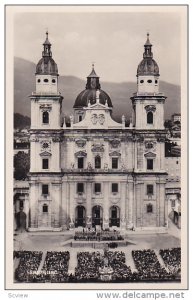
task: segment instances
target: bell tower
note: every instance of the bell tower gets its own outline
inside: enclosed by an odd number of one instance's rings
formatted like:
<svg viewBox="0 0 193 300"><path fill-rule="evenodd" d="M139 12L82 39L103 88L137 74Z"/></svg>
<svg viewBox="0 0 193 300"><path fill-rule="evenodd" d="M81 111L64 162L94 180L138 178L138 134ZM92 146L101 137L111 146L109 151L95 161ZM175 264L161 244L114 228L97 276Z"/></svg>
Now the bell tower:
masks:
<svg viewBox="0 0 193 300"><path fill-rule="evenodd" d="M36 67L35 79L36 81L36 90L32 93L31 97L31 129L57 129L61 128L61 117L62 99L63 99L58 91L58 69L57 65L52 57L51 44L48 39L48 32L46 32L46 39L43 45L42 57L39 61Z"/></svg>
<svg viewBox="0 0 193 300"><path fill-rule="evenodd" d="M63 98L58 91L58 70L57 65L52 57L51 46L48 37L48 32L46 32L46 39L43 45L42 57L39 61L36 67L35 79L36 81L36 90L30 95L31 105L31 117L30 140L30 172L29 176L30 194L30 208L29 231L48 230L60 230L60 218L61 196L61 164L60 160L61 150L61 143L62 121L61 123L62 102Z"/></svg>
<svg viewBox="0 0 193 300"><path fill-rule="evenodd" d="M149 39L149 33L147 33L147 39L144 48L143 59L138 66L137 71L137 92L131 98L133 106L133 121L135 129L164 129L164 103L166 98L163 93L159 93L159 68L156 62L153 58L152 45Z"/></svg>

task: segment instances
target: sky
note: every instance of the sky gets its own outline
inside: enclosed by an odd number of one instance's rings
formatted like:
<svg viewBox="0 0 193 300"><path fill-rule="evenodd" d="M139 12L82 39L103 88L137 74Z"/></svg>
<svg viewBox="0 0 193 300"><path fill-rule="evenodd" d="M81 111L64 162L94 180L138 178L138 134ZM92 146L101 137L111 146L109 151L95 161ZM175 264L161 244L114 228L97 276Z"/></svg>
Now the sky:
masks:
<svg viewBox="0 0 193 300"><path fill-rule="evenodd" d="M52 44L52 51L53 57L58 66L60 75L72 75L84 79L90 74L92 62L94 62L96 72L100 77L101 81L121 82L130 81L135 82L137 67L143 57L144 45L148 31L150 34L150 40L153 45L153 55L160 68L160 79L175 84L180 84L180 55L181 35L180 16L178 12L94 12L62 12L34 12L16 13L14 20L14 55L33 62L37 64L41 57L42 49L42 45L45 39L45 33L48 28L49 39Z"/></svg>

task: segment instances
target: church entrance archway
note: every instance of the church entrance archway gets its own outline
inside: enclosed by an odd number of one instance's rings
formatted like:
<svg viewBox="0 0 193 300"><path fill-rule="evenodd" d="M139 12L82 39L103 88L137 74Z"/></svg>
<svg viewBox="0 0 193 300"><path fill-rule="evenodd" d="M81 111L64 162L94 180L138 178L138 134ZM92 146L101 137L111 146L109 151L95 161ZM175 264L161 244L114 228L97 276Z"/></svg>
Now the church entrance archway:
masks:
<svg viewBox="0 0 193 300"><path fill-rule="evenodd" d="M102 227L102 217L103 219L102 207L98 205L96 206L94 206L92 210L92 226L95 227L97 225L101 225Z"/></svg>
<svg viewBox="0 0 193 300"><path fill-rule="evenodd" d="M16 218L17 230L21 230L22 231L26 230L26 221L27 217L25 211L24 213L22 209L17 213L16 214Z"/></svg>
<svg viewBox="0 0 193 300"><path fill-rule="evenodd" d="M86 211L84 206L80 205L76 207L76 214L75 227L79 227L80 226L85 227L86 221Z"/></svg>
<svg viewBox="0 0 193 300"><path fill-rule="evenodd" d="M110 223L109 225L110 227L115 226L120 227L120 210L118 206L112 206L110 209Z"/></svg>

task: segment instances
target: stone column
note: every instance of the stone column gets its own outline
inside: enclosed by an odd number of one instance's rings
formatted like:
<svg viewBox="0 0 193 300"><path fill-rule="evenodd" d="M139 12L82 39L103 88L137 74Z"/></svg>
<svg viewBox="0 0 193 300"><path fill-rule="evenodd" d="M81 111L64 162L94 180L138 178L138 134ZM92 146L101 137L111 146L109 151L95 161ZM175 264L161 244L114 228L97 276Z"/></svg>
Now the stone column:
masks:
<svg viewBox="0 0 193 300"><path fill-rule="evenodd" d="M38 203L38 192L39 184L35 182L30 182L29 184L30 188L29 195L30 202L29 200L30 214L29 231L36 231L38 227L38 213L39 215L38 208L39 210Z"/></svg>
<svg viewBox="0 0 193 300"><path fill-rule="evenodd" d="M53 224L52 224L55 230L59 230L59 229L61 226L60 222L61 214L61 183L59 182L54 182L53 184L52 182L53 189L53 193L52 195L54 204L53 202Z"/></svg>
<svg viewBox="0 0 193 300"><path fill-rule="evenodd" d="M74 198L75 184L77 184L73 182L69 182L69 203L70 201L69 206L69 214L70 218L69 229L74 229L75 221L75 214L74 209L75 211L74 202Z"/></svg>
<svg viewBox="0 0 193 300"><path fill-rule="evenodd" d="M87 182L86 185L86 226L87 228L91 228L92 226L92 182Z"/></svg>
<svg viewBox="0 0 193 300"><path fill-rule="evenodd" d="M104 193L104 197L103 214L103 228L104 230L109 228L109 182L104 182L103 185Z"/></svg>
<svg viewBox="0 0 193 300"><path fill-rule="evenodd" d="M126 182L121 182L120 185L121 191L120 195L121 193L120 213L121 221L120 225L122 230L126 229L126 204L125 206L126 198L126 192L127 194L126 187Z"/></svg>
<svg viewBox="0 0 193 300"><path fill-rule="evenodd" d="M133 210L134 206L133 207L134 195L134 189L132 177L130 180L129 178L128 185L128 208L126 212L127 226L128 229L132 229L134 225Z"/></svg>
<svg viewBox="0 0 193 300"><path fill-rule="evenodd" d="M25 196L24 207L24 211L26 214L26 230L28 228L29 224L29 197L26 193Z"/></svg>
<svg viewBox="0 0 193 300"><path fill-rule="evenodd" d="M165 183L164 180L161 180L160 185L160 193L159 198L160 196L159 211L159 225L160 227L164 227L167 226L167 218L165 216L165 210L167 210L166 203L165 187Z"/></svg>

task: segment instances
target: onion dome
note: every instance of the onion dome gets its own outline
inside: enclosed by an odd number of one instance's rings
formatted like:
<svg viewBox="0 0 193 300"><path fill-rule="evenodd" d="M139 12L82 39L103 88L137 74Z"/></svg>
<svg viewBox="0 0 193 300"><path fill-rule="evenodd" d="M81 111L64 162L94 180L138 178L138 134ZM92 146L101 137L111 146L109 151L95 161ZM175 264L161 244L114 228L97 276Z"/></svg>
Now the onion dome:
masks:
<svg viewBox="0 0 193 300"><path fill-rule="evenodd" d="M46 32L46 39L44 43L43 44L44 49L42 53L42 57L38 63L36 67L36 74L43 75L53 75L58 76L58 69L57 65L53 59L52 56L51 48L51 44L48 39L48 32Z"/></svg>
<svg viewBox="0 0 193 300"><path fill-rule="evenodd" d="M147 40L144 46L145 51L144 51L143 55L143 59L138 66L137 71L137 76L151 75L155 76L159 76L159 69L158 65L154 59L153 60L152 45L149 39L149 33L147 33Z"/></svg>
<svg viewBox="0 0 193 300"><path fill-rule="evenodd" d="M107 102L108 107L113 107L112 104L111 100L108 94L104 91L101 88L99 80L99 76L96 73L94 69L94 63L92 66L92 70L90 74L87 78L86 88L78 95L75 101L73 108L80 108L87 107L89 102L92 105L96 103L96 99L97 97L96 93L98 89L100 91L99 96L99 103L103 104L104 106Z"/></svg>

